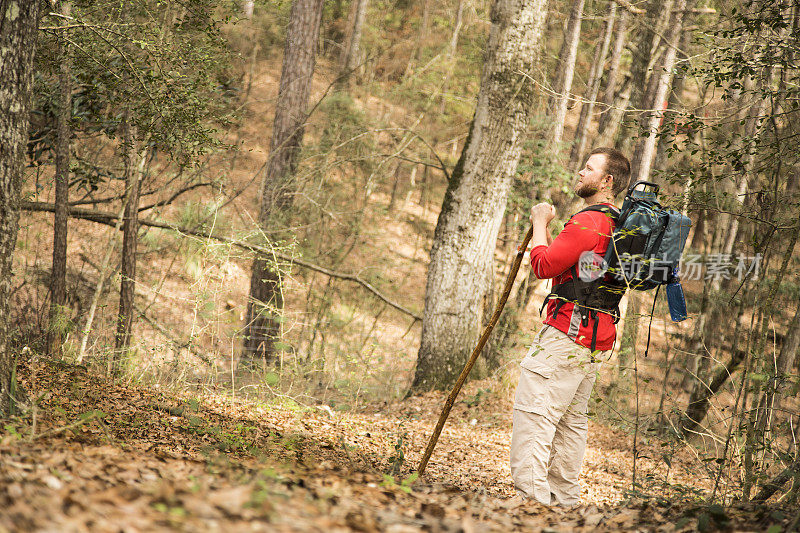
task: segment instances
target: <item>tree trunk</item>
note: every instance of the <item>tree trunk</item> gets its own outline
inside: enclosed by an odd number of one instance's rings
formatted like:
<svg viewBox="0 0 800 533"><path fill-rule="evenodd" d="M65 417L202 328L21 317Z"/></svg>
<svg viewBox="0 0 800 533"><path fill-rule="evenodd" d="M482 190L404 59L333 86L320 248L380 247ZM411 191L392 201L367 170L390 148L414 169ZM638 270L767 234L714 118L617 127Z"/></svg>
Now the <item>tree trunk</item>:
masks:
<svg viewBox="0 0 800 533"><path fill-rule="evenodd" d="M412 68L412 62L420 60L422 48L428 37L430 29L430 6L431 0L421 0L422 4L422 12L420 25L419 40L416 45L406 70L406 74L410 73Z"/></svg>
<svg viewBox="0 0 800 533"><path fill-rule="evenodd" d="M596 142L596 146L616 146L615 141L621 125L625 112L628 107L632 94L633 84L629 75L625 79L620 89L614 100L612 107L604 113L603 118L604 125L600 127Z"/></svg>
<svg viewBox="0 0 800 533"><path fill-rule="evenodd" d="M51 300L47 342L47 351L50 356L60 358L66 322L66 271L68 219L70 155L71 86L71 56L65 40L67 30L63 30L64 33L59 40L59 54L61 58L59 74L59 105L57 121L57 139L55 153L55 203L52 271L50 283ZM60 12L66 16L70 15L71 7L69 2L63 2Z"/></svg>
<svg viewBox="0 0 800 533"><path fill-rule="evenodd" d="M617 7L616 2L610 1L608 18L599 39L600 45L596 47L595 53L588 77L587 88L581 108L581 111L570 156L569 169L576 172L578 171L587 142L587 133L599 90L603 67L610 44Z"/></svg>
<svg viewBox="0 0 800 533"><path fill-rule="evenodd" d="M463 0L459 0L457 7L453 30L448 48L448 55L451 60L454 57L463 20L463 14L464 2Z"/></svg>
<svg viewBox="0 0 800 533"><path fill-rule="evenodd" d="M709 408L709 400L736 370L745 357L745 352L734 347L734 352L729 363L715 374L708 387L696 387L685 412L682 417L681 426L685 430L693 430L697 428L705 417ZM790 240L784 250L782 264L772 280L768 293L763 298L759 298L757 309L772 311L775 297L788 268L789 263L800 235L800 224L791 230ZM749 334L756 337L756 344L752 354L762 354L770 320L765 318L759 328Z"/></svg>
<svg viewBox="0 0 800 533"><path fill-rule="evenodd" d="M360 45L369 0L352 0L353 4L353 10L352 25L348 34L347 39L340 58L340 70L338 79L341 87L349 89L352 84L353 74L359 65L361 52Z"/></svg>
<svg viewBox="0 0 800 533"><path fill-rule="evenodd" d="M135 159L137 151L135 127L131 122L128 109L123 118L122 129L125 179L126 187L125 210L122 229L123 233L123 241L121 255L121 266L120 295L115 342L115 349L109 362L109 368L111 375L118 375L122 368L123 359L128 356L133 322L136 272L136 250L137 246L140 175L135 168Z"/></svg>
<svg viewBox="0 0 800 533"><path fill-rule="evenodd" d="M9 302L12 278L13 257L19 225L19 203L28 137L30 105L33 83L34 59L40 2L36 0L16 1L0 0L0 78L3 82L3 88L0 92L0 419L12 413L12 390L11 375L14 364L14 355L9 344Z"/></svg>
<svg viewBox="0 0 800 533"><path fill-rule="evenodd" d="M253 15L254 9L254 0L244 0L242 8L243 18L247 19L251 19Z"/></svg>
<svg viewBox="0 0 800 533"><path fill-rule="evenodd" d="M285 48L269 158L263 180L259 224L266 239L273 239L280 234L273 228L276 216L287 210L292 205L293 181L307 116L306 111L315 64L315 58L324 0L294 0L292 4ZM274 345L280 332L280 317L283 301L277 264L259 255L253 263L245 329L243 359L272 361L275 351Z"/></svg>
<svg viewBox="0 0 800 533"><path fill-rule="evenodd" d="M651 74L651 70L655 64L662 34L658 34L655 29L659 24L659 19L669 15L673 0L649 0L644 16L637 20L639 24L634 29L638 37L635 44L631 51L633 55L630 70L633 85L633 89L631 101L634 107L640 110L645 108L644 101L644 96Z"/></svg>
<svg viewBox="0 0 800 533"><path fill-rule="evenodd" d="M480 331L484 297L489 289L488 266L493 259L497 237L512 179L521 154L523 135L528 125L536 90L528 75L534 71L540 52L547 0L496 0L492 7L492 23L475 114L463 150L449 181L435 231L427 280L420 350L411 392L445 388L455 380L473 348Z"/></svg>
<svg viewBox="0 0 800 533"><path fill-rule="evenodd" d="M618 17L616 34L612 50L606 83L605 91L602 100L604 105L601 110L601 114L598 126L598 134L602 133L608 123L608 119L612 106L614 103L619 76L621 59L626 40L627 32L628 12L624 8Z"/></svg>
<svg viewBox="0 0 800 533"><path fill-rule="evenodd" d="M621 381L628 381L629 370L631 370L631 361L636 355L636 351L638 342L639 324L639 320L641 317L642 295L634 291L629 291L627 306L620 343L620 348L618 353L617 378Z"/></svg>
<svg viewBox="0 0 800 533"><path fill-rule="evenodd" d="M675 65L677 49L682 29L683 16L686 5L686 0L676 0L668 28L664 40L665 49L659 67L653 74L643 100L645 110L640 121L641 129L646 132L646 136L638 139L631 163L631 181L648 180L650 173L657 140L657 135L663 115L663 103L671 85L673 69Z"/></svg>
<svg viewBox="0 0 800 533"><path fill-rule="evenodd" d="M570 93L573 81L579 41L584 3L584 0L573 0L564 41L559 58L557 81L553 88L555 94L551 101L551 108L553 112L554 121L550 139L551 147L556 147L562 140L565 120L570 99Z"/></svg>
<svg viewBox="0 0 800 533"><path fill-rule="evenodd" d="M443 115L445 111L445 105L447 97L447 92L454 67L455 57L459 34L462 26L463 10L464 4L463 0L459 0L457 7L453 31L447 50L447 63L445 72L442 83L441 96L439 114ZM454 148L458 145L454 144Z"/></svg>

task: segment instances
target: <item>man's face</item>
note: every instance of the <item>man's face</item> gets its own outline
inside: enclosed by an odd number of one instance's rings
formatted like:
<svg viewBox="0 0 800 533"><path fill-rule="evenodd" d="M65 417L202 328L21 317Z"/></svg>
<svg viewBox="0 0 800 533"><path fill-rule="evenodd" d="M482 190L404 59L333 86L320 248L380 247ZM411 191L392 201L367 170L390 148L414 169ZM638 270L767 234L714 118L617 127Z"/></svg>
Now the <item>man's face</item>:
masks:
<svg viewBox="0 0 800 533"><path fill-rule="evenodd" d="M588 158L584 167L579 173L579 179L574 188L574 192L580 197L585 199L592 196L598 192L608 176L605 169L608 157L604 154L593 154Z"/></svg>

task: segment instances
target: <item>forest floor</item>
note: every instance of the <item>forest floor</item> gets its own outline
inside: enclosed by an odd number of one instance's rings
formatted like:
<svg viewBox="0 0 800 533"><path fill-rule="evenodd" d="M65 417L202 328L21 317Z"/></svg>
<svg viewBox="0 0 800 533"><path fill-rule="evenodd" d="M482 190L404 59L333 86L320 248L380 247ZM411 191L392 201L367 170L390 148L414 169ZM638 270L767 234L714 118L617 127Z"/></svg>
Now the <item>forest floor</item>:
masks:
<svg viewBox="0 0 800 533"><path fill-rule="evenodd" d="M192 394L119 385L89 373L82 367L50 362L21 363L17 375L31 400L0 434L0 531L383 531L399 533L417 531L692 531L697 530L780 531L797 518L789 510L763 506L723 508L705 505L698 496L677 498L665 484L658 496L626 497L631 480L631 436L594 423L590 428L589 447L583 471L584 504L574 509L549 508L536 504L515 504L507 461L510 436L510 404L499 396L484 392L486 384L470 383L456 404L424 477L415 481L410 474L419 459L443 401L443 394L431 394L348 413L336 412L327 406L304 406L275 393L267 402L232 397L229 391L207 389ZM673 489L692 485L691 461L677 453L667 479ZM658 450L642 445L639 476L656 476Z"/></svg>

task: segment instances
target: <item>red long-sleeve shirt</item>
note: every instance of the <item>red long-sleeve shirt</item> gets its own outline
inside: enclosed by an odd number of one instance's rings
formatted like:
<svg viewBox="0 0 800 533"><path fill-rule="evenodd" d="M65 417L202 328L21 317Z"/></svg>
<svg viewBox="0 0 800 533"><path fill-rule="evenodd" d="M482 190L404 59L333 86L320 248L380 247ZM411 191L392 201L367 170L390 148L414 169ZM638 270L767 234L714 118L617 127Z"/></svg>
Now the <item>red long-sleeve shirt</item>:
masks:
<svg viewBox="0 0 800 533"><path fill-rule="evenodd" d="M593 251L602 257L605 253L614 227L610 217L605 213L594 211L584 211L573 216L549 246L542 245L532 248L530 255L533 272L540 279L553 278L553 286L565 282L572 278L570 268L577 264L582 253L586 251ZM577 343L588 348L591 344L595 319L589 316L587 326L583 325L579 311L574 304L567 302L560 307L554 319L553 315L558 299L551 299L548 303L545 323L565 333ZM600 312L597 316L597 333L595 349L601 351L610 350L613 346L616 336L616 328L611 314Z"/></svg>

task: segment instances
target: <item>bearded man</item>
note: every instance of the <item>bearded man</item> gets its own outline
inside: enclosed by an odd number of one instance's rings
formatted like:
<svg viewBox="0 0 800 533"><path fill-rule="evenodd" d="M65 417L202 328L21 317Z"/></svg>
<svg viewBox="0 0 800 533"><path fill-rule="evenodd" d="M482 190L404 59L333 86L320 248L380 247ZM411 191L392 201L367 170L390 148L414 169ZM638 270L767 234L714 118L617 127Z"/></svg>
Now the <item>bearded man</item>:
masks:
<svg viewBox="0 0 800 533"><path fill-rule="evenodd" d="M579 262L588 257L601 257L605 255L614 227L613 217L618 212L613 203L614 198L628 186L631 164L622 153L613 148L597 148L591 152L574 188L575 193L589 206L572 216L555 240L550 238L548 228L556 213L552 205L543 202L532 208L530 220L533 227L532 248L530 255L533 274L540 279L553 278L553 291L546 301L547 313L537 339L521 362L520 378L515 395L510 465L518 496L548 505L573 506L580 502L579 476L586 446L588 427L588 403L601 359L609 354L616 337L615 319L613 310L579 305L576 298L573 279L578 277Z"/></svg>

